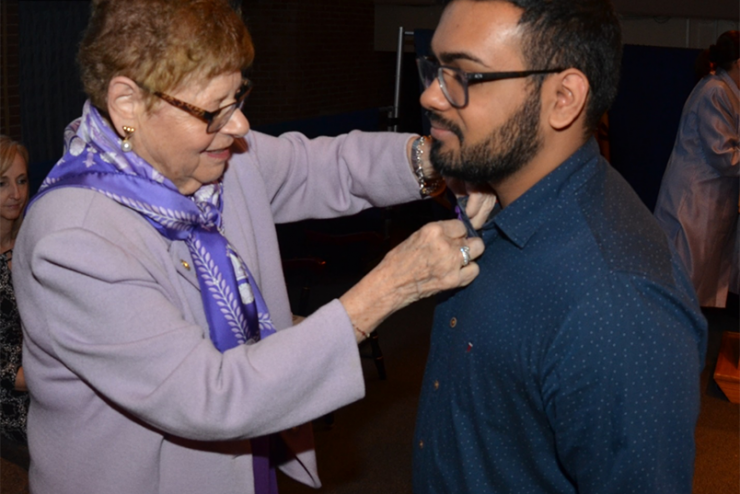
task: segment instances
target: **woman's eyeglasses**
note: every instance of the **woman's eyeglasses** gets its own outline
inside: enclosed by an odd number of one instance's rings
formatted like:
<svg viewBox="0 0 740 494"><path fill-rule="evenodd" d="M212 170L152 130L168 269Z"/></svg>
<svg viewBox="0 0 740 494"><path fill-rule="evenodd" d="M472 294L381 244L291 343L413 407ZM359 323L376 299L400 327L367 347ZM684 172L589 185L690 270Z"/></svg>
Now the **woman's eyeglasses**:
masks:
<svg viewBox="0 0 740 494"><path fill-rule="evenodd" d="M202 120L207 123L206 132L210 134L215 133L222 129L229 121L231 117L237 109L241 110L245 100L251 91L253 84L249 79L243 79L240 87L237 91L234 102L211 112L198 107L161 92L152 90L138 83L139 87L162 99L173 106L182 110Z"/></svg>
<svg viewBox="0 0 740 494"><path fill-rule="evenodd" d="M475 83L507 79L526 77L531 75L561 72L566 69L561 68L508 72L501 72L469 73L456 68L441 65L435 60L429 57L418 57L417 63L420 79L426 90L436 79L439 83L441 90L449 103L456 108L464 108L468 103L468 86Z"/></svg>

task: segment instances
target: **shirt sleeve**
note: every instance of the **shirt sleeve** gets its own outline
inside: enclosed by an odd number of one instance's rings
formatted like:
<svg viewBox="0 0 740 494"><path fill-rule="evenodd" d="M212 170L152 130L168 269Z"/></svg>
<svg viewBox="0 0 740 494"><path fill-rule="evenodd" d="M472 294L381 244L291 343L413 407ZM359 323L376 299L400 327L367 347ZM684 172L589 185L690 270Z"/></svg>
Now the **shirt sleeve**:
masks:
<svg viewBox="0 0 740 494"><path fill-rule="evenodd" d="M698 123L698 132L702 145L702 149L708 164L724 176L733 177L740 177L740 141L739 128L740 118L737 107L733 108L731 97L721 86L711 88L704 97L698 103L697 113Z"/></svg>
<svg viewBox="0 0 740 494"><path fill-rule="evenodd" d="M326 218L354 214L368 207L380 207L420 199L418 184L412 173L407 154L407 142L413 135L383 132L373 133L355 131L341 136L310 139L300 133L292 132L275 137L255 132L247 134L247 152L232 157L232 165L239 166L248 162L260 169L276 223L282 223L311 218Z"/></svg>
<svg viewBox="0 0 740 494"><path fill-rule="evenodd" d="M700 406L699 384L706 327L702 316L685 300L654 283L635 275L613 274L588 291L587 295L572 311L558 334L546 360L543 390L546 412L554 430L556 447L561 464L575 483L580 494L691 494L694 453L694 430Z"/></svg>

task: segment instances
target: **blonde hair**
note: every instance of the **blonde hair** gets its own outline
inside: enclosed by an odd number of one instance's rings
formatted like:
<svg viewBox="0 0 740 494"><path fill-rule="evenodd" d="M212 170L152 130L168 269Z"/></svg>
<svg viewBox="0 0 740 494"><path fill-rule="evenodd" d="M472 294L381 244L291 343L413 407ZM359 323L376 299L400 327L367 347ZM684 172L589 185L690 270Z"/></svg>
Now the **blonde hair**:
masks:
<svg viewBox="0 0 740 494"><path fill-rule="evenodd" d="M18 154L24 160L27 170L29 161L29 154L25 146L4 135L0 135L0 176L4 175L11 167ZM22 213L13 223L11 230L11 237L15 239L19 231L23 218ZM22 211L27 204L29 199L28 194L22 207Z"/></svg>
<svg viewBox="0 0 740 494"><path fill-rule="evenodd" d="M93 0L90 20L81 43L78 58L84 90L96 108L106 114L108 86L112 78L120 75L128 77L154 91L171 92L195 77L207 80L222 74L244 70L250 66L254 57L254 51L250 35L243 21L225 0ZM147 95L148 106L152 105L152 95Z"/></svg>

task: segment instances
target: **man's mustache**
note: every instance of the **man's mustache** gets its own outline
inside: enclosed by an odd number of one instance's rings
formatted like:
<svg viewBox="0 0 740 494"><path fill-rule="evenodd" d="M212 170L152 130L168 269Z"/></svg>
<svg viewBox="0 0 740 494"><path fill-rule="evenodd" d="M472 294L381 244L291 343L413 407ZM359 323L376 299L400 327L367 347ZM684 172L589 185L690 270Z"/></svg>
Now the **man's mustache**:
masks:
<svg viewBox="0 0 740 494"><path fill-rule="evenodd" d="M463 136L461 130L457 125L434 112L430 110L426 110L425 114L430 121L436 124L435 126L451 132L455 134L458 138L462 145L463 140Z"/></svg>

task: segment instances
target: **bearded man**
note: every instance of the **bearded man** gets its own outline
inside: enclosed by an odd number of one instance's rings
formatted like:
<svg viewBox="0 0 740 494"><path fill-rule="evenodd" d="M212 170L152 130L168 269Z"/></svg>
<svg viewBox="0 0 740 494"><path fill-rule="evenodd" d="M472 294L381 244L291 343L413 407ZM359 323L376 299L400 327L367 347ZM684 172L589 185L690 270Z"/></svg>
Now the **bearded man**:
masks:
<svg viewBox="0 0 740 494"><path fill-rule="evenodd" d="M601 157L592 133L616 94L621 56L621 37L618 19L609 0L453 0L446 7L431 43L431 56L417 61L425 89L420 99L432 122L432 162L441 174L491 186L499 203L480 233L487 249L479 261L480 275L469 287L449 294L437 307L416 426L413 481L415 493L690 494L695 450L693 434L700 406L699 380L706 346L706 324L685 271L653 217L620 175Z"/></svg>

